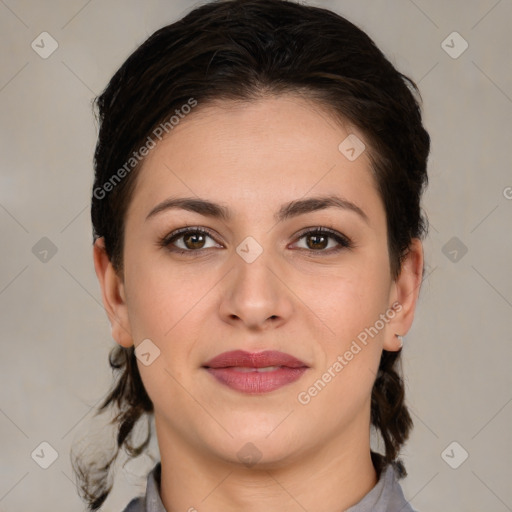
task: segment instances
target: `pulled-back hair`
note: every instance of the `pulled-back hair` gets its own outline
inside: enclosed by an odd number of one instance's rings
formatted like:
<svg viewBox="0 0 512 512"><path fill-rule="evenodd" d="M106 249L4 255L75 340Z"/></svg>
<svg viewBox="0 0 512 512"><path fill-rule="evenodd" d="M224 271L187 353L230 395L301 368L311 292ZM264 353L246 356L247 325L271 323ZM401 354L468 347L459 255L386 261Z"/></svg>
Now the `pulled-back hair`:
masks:
<svg viewBox="0 0 512 512"><path fill-rule="evenodd" d="M423 126L418 100L421 96L415 83L396 69L363 31L342 17L328 10L284 0L222 0L201 5L176 22L156 31L125 61L96 101L100 126L94 161L95 171L91 211L94 240L104 236L105 250L117 272L123 273L123 242L125 215L133 193L140 163L134 156L162 124L185 105L198 105L194 111L217 100L253 101L265 97L291 93L299 94L327 109L331 115L358 128L364 137L373 173L386 213L390 270L393 279L397 278L413 238L424 238L428 224L421 211L420 200L428 180L426 169L431 140ZM148 445L151 434L136 448L130 443L134 426L143 416L152 417L153 406L139 375L133 346L128 349L117 344L110 353L109 362L116 377L112 389L97 410L97 414L112 406L117 413L113 421L117 426L116 450L103 466L95 469L78 457L72 462L80 483L80 492L91 510L97 510L106 499L112 487L111 467L123 447L132 458L140 455ZM371 453L378 475L386 464L393 463L401 476L407 475L403 463L397 458L401 447L408 437L413 424L404 400L404 386L399 366L401 353L383 350L371 398L371 423L384 442L384 454Z"/></svg>

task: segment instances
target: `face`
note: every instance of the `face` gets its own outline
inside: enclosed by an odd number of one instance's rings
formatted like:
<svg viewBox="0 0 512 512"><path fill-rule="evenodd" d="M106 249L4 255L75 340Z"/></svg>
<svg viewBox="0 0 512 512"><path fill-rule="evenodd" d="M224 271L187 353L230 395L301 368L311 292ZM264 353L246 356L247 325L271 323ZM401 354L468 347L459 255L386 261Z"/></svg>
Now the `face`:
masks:
<svg viewBox="0 0 512 512"><path fill-rule="evenodd" d="M382 350L397 350L401 347L395 334L405 334L412 320L419 260L395 282L390 274L385 211L370 170L368 147L355 160L346 145L339 146L351 132L364 142L364 135L337 122L318 106L293 95L262 99L251 103L226 102L200 108L186 118L149 153L140 172L126 218L123 277L103 280L104 298L109 304L115 340L125 346L144 344L151 365L138 361L139 372L154 406L160 448L182 445L207 457L239 462L245 451L263 464L296 459L323 446L346 447L369 436L370 397ZM241 350L252 354L275 350L298 359L301 369L280 368L264 372L204 368L218 354ZM119 290L117 301L108 296L108 287ZM169 200L186 199L196 202L170 205ZM280 366L272 358L262 366Z"/></svg>

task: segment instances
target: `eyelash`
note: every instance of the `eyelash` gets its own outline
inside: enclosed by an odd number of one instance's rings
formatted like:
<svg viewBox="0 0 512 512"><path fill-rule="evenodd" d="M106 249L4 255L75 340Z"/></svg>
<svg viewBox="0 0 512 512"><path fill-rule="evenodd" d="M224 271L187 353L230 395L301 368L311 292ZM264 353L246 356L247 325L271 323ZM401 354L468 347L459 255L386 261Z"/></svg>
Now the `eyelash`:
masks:
<svg viewBox="0 0 512 512"><path fill-rule="evenodd" d="M328 255L339 252L344 249L349 249L353 248L353 243L349 238L328 227L318 227L310 228L298 234L297 241L311 234L319 235L323 235L335 240L339 245L339 247L327 250L299 249L314 253L323 253ZM168 248L172 243L187 234L202 234L214 239L210 231L199 227L186 227L174 231L160 240L158 245L165 248L174 253L182 255L190 255L209 249L190 249Z"/></svg>

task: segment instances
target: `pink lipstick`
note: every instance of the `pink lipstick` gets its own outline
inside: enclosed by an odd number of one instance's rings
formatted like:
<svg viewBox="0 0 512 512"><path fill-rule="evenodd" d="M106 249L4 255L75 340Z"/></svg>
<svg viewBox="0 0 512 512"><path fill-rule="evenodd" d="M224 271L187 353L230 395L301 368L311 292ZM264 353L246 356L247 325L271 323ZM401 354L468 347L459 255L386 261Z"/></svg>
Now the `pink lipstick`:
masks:
<svg viewBox="0 0 512 512"><path fill-rule="evenodd" d="M215 357L202 366L219 381L233 389L246 393L255 394L270 392L299 379L309 367L305 363L290 355L279 351L267 351L252 353L240 350L225 352Z"/></svg>

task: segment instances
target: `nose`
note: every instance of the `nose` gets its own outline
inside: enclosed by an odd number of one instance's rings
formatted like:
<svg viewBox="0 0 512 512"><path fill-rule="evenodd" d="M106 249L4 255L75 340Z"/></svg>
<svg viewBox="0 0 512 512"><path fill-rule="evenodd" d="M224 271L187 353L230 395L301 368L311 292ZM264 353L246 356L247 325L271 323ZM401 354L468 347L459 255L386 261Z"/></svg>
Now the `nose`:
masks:
<svg viewBox="0 0 512 512"><path fill-rule="evenodd" d="M258 258L250 263L235 254L233 267L223 281L222 299L220 307L220 315L225 322L235 325L242 325L253 331L260 331L277 327L285 323L291 316L293 312L293 294L286 285L283 272L279 270L267 251L263 251Z"/></svg>

